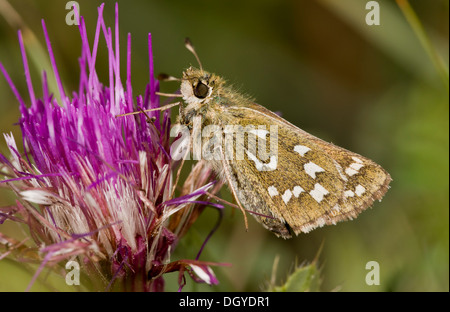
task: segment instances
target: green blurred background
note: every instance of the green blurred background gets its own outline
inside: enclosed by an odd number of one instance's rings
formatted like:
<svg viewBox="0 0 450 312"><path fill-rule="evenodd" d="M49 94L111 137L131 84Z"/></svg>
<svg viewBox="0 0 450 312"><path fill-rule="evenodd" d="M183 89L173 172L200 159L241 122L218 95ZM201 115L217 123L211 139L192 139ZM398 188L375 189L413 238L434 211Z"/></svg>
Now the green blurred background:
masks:
<svg viewBox="0 0 450 312"><path fill-rule="evenodd" d="M152 32L155 71L180 76L183 69L197 62L184 47L183 40L188 35L193 42L205 68L223 76L242 91L255 97L259 103L274 111L279 111L289 121L312 134L375 160L391 173L393 181L387 195L355 220L319 229L289 240L278 239L251 219L249 232L245 232L242 214L227 207L223 223L207 245L201 260L233 263L232 267L214 268L220 283L216 286L197 285L189 279L185 290L222 291L262 291L271 279L274 259L280 257L275 277L276 284L282 284L297 264L313 261L323 243L318 263L322 269L322 291L449 291L449 121L448 86L410 26L395 1L379 1L381 26L368 26L365 21L367 0L329 0L175 1L119 1L122 66L125 65L126 33L132 33L132 81L134 94L142 94L148 79L147 33ZM77 90L80 41L77 27L65 25L65 1L0 0L0 58L24 98L29 102L16 31L23 28L35 90L40 97L40 70L48 65L40 20L45 19L66 91ZM412 3L433 47L448 65L449 1L413 1ZM214 209L207 209L190 233L178 245L173 258L194 258L204 238L217 220L218 214ZM24 291L34 271L9 259L0 261L0 291ZM0 132L13 132L18 143L21 136L20 129L13 125L19 118L18 104L4 79L0 77ZM98 7L103 1L80 0L81 15L85 16L90 42L94 35ZM368 286L365 281L367 262L373 260L380 264L380 286ZM105 1L105 22L112 27L114 19L114 1ZM0 189L0 206L14 203L13 193ZM166 290L177 291L176 274L168 274ZM103 81L107 81L107 62L98 62L97 71ZM9 234L23 231L6 221L0 230ZM176 83L162 84L162 91L171 92L177 88ZM39 281L31 290L52 290ZM0 138L0 151L6 153L5 141ZM107 54L104 47L99 53L99 60ZM232 200L225 188L222 197ZM69 290L68 286L55 286L56 289ZM7 7L10 2L17 15ZM53 285L65 284L58 279Z"/></svg>

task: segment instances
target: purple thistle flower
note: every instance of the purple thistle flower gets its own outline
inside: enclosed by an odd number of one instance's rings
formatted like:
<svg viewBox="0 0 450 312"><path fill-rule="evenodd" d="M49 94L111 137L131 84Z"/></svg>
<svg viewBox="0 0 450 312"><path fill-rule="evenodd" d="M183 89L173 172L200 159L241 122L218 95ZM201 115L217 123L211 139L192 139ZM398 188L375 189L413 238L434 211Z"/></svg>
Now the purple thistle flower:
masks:
<svg viewBox="0 0 450 312"><path fill-rule="evenodd" d="M59 94L55 96L48 91L46 72L42 76L42 98L36 98L31 78L21 32L18 33L25 74L31 105L27 107L0 61L0 69L18 100L21 114L19 122L22 131L25 153L19 152L12 134L4 134L11 156L10 160L0 153L0 172L6 177L1 183L8 186L17 196L16 206L0 207L0 225L6 220L27 224L33 243L17 241L0 233L0 245L14 246L16 250L28 249L30 257L21 261L40 259L40 265L29 288L45 266L60 264L76 259L92 279L103 281L96 290L110 289L120 281L124 290L160 291L164 289L163 273L179 271L180 290L185 283L184 272L188 273L194 281L215 284L219 283L210 266L224 264L190 260L170 261L170 256L177 243L208 204L220 209L224 207L206 201L206 193L216 193L223 184L213 182L213 172L202 162L198 162L182 185L179 197L173 198L175 187L173 177L179 163L170 158L170 124L169 111L165 111L161 120L159 111L116 119L116 115L160 106L159 97L155 94L160 84L154 79L151 38L149 33L149 69L150 81L143 96L134 96L131 84L131 34L127 37L126 82L121 81L118 28L118 7L116 3L114 35L103 19L103 4L98 9L98 20L92 50L89 43L84 21L81 16L79 28L82 41L79 90L70 96L65 93L58 71L44 20L42 26ZM109 59L109 81L105 86L100 82L95 69L97 51L101 34L105 37ZM9 248L7 252L0 254L0 259L10 255L14 248Z"/></svg>

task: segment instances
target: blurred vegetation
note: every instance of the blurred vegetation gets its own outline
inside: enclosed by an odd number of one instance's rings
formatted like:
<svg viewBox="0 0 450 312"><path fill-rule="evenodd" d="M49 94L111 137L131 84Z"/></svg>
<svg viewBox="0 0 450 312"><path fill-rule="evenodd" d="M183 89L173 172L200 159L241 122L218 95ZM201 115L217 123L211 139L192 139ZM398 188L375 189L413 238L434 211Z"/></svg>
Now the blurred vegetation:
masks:
<svg viewBox="0 0 450 312"><path fill-rule="evenodd" d="M279 292L317 292L321 290L320 285L321 281L320 270L317 266L317 262L312 262L314 263L308 264L300 265L291 273L283 284L279 286L274 285L270 285L267 289L268 291ZM276 274L276 270L275 269L272 273L273 278ZM277 265L278 260L273 263Z"/></svg>
<svg viewBox="0 0 450 312"><path fill-rule="evenodd" d="M365 22L367 0L322 0L174 1L119 1L122 65L125 69L126 33L132 33L132 81L135 94L142 93L148 80L147 33L152 32L155 71L177 76L196 59L182 45L186 35L191 38L206 69L224 76L242 91L255 97L259 103L274 111L280 111L286 119L312 134L375 160L391 173L393 181L385 198L353 221L323 228L289 240L279 239L251 220L249 232L245 232L242 215L227 208L224 222L208 243L201 257L205 260L232 263L232 267L214 268L221 283L214 287L196 284L189 280L185 290L226 291L259 291L270 281L274 259L279 258L275 285L281 285L297 262L312 261L323 243L318 263L321 270L321 291L449 291L449 114L448 73L446 82L441 73L449 69L449 1L410 0L426 38L425 43L394 1L380 0L381 26L368 26ZM77 27L65 25L65 1L10 0L18 16L5 11L5 0L0 0L0 58L25 100L29 102L17 37L17 29L21 28L24 32L35 90L40 90L40 70L49 65L40 24L42 17L46 21L58 65L66 90L77 90L80 41ZM188 236L181 241L173 258L194 258L207 234L217 221L217 212L207 209ZM0 291L21 291L26 289L34 270L4 258L0 263ZM19 144L21 135L19 127L14 124L19 118L18 104L4 79L0 77L0 132L13 132ZM98 7L102 1L80 0L81 13L86 19L89 38L93 41ZM365 284L366 262L375 260L380 264L380 286L369 286ZM99 52L97 71L103 81L107 81L106 48ZM104 1L106 24L114 25L114 1ZM13 204L15 199L10 192L0 190L0 205ZM16 226L6 221L0 228L0 232L25 234ZM167 275L167 291L177 291L176 273ZM177 89L176 82L162 84L162 91L170 92ZM32 290L52 290L38 280ZM68 290L62 281L53 283L46 281L57 289ZM442 61L439 66L430 55L430 47ZM5 140L0 140L0 151L6 153ZM225 188L222 197L232 200Z"/></svg>

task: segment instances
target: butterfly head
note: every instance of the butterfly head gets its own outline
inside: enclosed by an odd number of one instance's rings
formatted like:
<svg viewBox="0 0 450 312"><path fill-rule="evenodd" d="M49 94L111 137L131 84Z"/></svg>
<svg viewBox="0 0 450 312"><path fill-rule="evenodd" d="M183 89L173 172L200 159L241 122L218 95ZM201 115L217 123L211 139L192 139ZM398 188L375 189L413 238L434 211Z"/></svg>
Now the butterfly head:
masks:
<svg viewBox="0 0 450 312"><path fill-rule="evenodd" d="M181 86L181 91L183 98L187 105L194 104L200 105L207 104L218 94L218 91L223 84L224 83L223 79L213 74L207 72L201 69L198 69L193 67L189 67L183 74Z"/></svg>

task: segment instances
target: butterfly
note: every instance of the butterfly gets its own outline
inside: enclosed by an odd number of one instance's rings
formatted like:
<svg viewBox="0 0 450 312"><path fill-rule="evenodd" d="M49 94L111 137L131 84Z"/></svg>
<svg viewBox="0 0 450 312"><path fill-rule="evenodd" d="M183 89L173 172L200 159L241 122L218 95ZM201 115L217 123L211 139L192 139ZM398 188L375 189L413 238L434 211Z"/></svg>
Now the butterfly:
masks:
<svg viewBox="0 0 450 312"><path fill-rule="evenodd" d="M190 41L186 41L186 46L196 57L201 68L190 67L182 73L180 90L183 101L172 105L181 104L177 121L186 131L193 141L200 143L200 158L208 163L214 170L228 185L240 208L251 212L258 222L278 236L289 239L294 234L306 233L316 228L355 218L360 213L372 205L375 200L381 200L388 189L391 179L389 173L373 161L358 154L324 141L302 130L266 108L255 103L253 99L241 94L228 85L222 77L204 70Z"/></svg>

